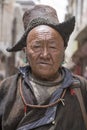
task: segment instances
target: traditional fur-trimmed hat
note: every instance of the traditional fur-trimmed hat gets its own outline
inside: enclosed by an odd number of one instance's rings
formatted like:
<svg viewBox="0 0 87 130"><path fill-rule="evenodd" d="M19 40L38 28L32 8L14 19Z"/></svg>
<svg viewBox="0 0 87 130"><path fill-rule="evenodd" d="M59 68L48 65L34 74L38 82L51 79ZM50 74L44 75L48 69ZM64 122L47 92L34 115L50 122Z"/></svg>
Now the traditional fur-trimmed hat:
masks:
<svg viewBox="0 0 87 130"><path fill-rule="evenodd" d="M64 41L64 46L67 47L67 43L72 32L73 32L75 24L75 18L74 16L70 19L61 23L59 23L59 22L56 11L55 9L49 6L45 5L37 5L35 6L30 10L25 11L25 12L23 16L23 20L25 32L24 33L20 40L12 47L11 48L7 48L7 51L10 52L14 52L22 50L26 45L26 39L29 32L30 31L35 27L41 25L47 25L53 28L57 31L59 32L62 37Z"/></svg>

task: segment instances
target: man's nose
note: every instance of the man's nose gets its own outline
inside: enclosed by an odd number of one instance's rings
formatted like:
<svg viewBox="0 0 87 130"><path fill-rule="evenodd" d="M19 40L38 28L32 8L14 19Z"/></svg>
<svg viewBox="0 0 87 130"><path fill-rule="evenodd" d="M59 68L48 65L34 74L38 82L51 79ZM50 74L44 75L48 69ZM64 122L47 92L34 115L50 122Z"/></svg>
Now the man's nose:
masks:
<svg viewBox="0 0 87 130"><path fill-rule="evenodd" d="M42 55L45 59L46 58L48 57L48 53L49 53L47 48L45 46L42 51Z"/></svg>

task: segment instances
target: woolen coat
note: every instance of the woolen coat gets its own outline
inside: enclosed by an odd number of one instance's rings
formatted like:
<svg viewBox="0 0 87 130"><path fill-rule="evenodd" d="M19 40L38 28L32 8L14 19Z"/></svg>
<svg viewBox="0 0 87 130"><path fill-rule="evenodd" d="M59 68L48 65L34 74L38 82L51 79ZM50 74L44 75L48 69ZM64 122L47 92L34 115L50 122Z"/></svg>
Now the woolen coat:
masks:
<svg viewBox="0 0 87 130"><path fill-rule="evenodd" d="M18 74L12 76L6 79L1 83L0 90L0 130L30 130L27 125L31 123L33 125L34 122L44 117L45 113L47 109L42 109L30 108L28 107L26 116L25 114L25 106L23 102L22 98L20 94L20 80L21 76L18 72ZM64 105L60 102L58 103L56 112L55 119L51 121L50 122L50 123L40 126L31 128L33 130L86 130L82 114L80 106L77 98L75 94L72 90L72 85L70 85L70 86L67 90L64 97L65 103L65 105ZM84 85L80 85L82 93L84 99L84 103L87 111L87 84L86 80L82 78L82 83L83 81ZM33 95L28 91L27 99L28 98L33 98ZM74 76L74 80L76 77L77 76ZM47 120L51 120L51 118L50 118Z"/></svg>

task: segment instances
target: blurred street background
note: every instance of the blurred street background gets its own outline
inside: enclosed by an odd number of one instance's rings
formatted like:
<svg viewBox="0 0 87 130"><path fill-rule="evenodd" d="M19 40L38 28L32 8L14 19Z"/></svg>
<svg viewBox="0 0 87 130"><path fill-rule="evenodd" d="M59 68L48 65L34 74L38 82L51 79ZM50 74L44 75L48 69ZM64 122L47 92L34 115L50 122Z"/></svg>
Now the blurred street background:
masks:
<svg viewBox="0 0 87 130"><path fill-rule="evenodd" d="M75 28L73 33L72 34L68 43L68 48L66 49L65 60L64 66L68 68L75 73L84 76L86 79L87 77L87 0L44 0L0 0L0 80L1 80L6 77L16 73L18 67L21 66L25 65L25 56L23 52L12 53L8 53L6 50L6 48L13 46L20 38L22 35L24 31L23 28L22 17L25 10L28 9L32 8L37 4L44 4L53 6L57 11L60 23L66 20L67 20L73 16L75 16L76 20Z"/></svg>

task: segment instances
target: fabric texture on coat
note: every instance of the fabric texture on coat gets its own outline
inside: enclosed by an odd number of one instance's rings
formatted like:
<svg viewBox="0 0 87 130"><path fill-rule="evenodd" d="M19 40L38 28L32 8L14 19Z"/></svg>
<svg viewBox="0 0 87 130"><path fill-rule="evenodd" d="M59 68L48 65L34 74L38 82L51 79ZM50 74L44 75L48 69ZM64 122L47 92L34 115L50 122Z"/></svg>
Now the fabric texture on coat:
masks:
<svg viewBox="0 0 87 130"><path fill-rule="evenodd" d="M20 95L19 88L19 79L23 76L19 73L15 75L11 77L10 77L4 81L3 82L0 88L0 97L1 95L0 102L0 124L2 125L2 129L1 127L0 130L15 130L19 128L22 128L22 126L27 126L25 125L30 124L44 117L44 116L47 111L47 109L34 109L28 108L26 117L25 115L24 117L24 105ZM73 85L71 84L69 88L67 88L67 90L64 100L65 98L65 106L62 105L62 103L59 103L57 107L55 119L48 124L46 125L35 128L30 128L33 130L68 130L66 129L74 130L78 130L76 129L82 130L86 130L83 119L79 103L77 99L76 95L71 95L70 93L70 89ZM85 85L80 89L82 89L82 93L83 95L86 108L87 110L87 86L86 81L82 78L83 81ZM73 76L73 83L76 78L77 80L76 76ZM29 97L31 97L31 91L28 96ZM67 82L69 79L68 77ZM45 101L48 102L49 104L49 101ZM54 120L54 124L53 122Z"/></svg>

